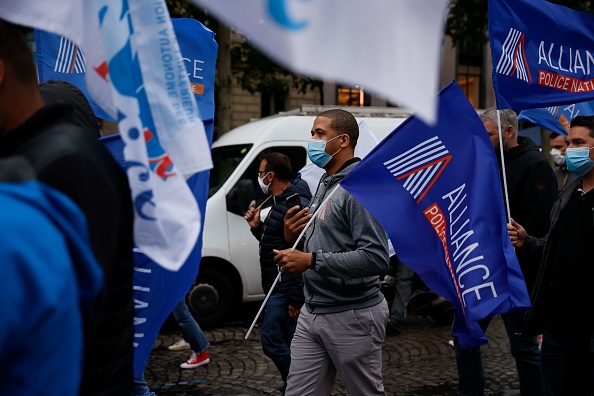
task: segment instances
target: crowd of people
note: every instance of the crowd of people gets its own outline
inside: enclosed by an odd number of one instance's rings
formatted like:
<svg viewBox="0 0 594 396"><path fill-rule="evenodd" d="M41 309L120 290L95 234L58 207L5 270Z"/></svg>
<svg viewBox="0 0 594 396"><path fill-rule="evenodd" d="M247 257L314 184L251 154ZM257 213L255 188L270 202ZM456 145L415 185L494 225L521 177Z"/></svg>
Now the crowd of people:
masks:
<svg viewBox="0 0 594 396"><path fill-rule="evenodd" d="M84 95L75 86L58 80L39 85L34 64L21 28L0 20L0 215L2 225L0 285L6 294L2 304L5 321L0 328L0 394L21 395L45 394L68 395L151 395L143 378L133 378L133 315L132 280L133 214L127 175L99 140L99 126ZM389 325L399 334L403 329L412 272L392 255L403 282L390 313L379 282L390 265L389 241L385 231L371 214L338 183L361 161L353 154L360 131L354 115L342 109L320 112L313 123L307 152L311 162L325 171L314 194L294 170L288 157L275 151L260 156L257 181L264 195L272 197L269 214L262 218L262 205L246 208L245 219L260 247L260 261L263 290L269 293L261 330L262 351L278 368L282 381L278 391L286 395L328 395L338 373L350 395L385 395L382 376L382 345ZM591 395L594 390L594 318L587 315L590 281L594 274L594 116L574 117L567 136L550 135L554 170L534 142L518 135L518 123L515 111L489 109L480 116L495 150L503 152L500 170L504 170L512 219L507 228L534 306L530 310L501 314L516 364L522 395ZM189 370L209 363L208 341L183 300L172 311L184 335L170 350L191 349L191 357L179 367ZM481 395L485 392L480 347L463 348L454 340L460 395ZM41 353L46 369L33 378L26 372ZM491 317L479 322L486 331Z"/></svg>

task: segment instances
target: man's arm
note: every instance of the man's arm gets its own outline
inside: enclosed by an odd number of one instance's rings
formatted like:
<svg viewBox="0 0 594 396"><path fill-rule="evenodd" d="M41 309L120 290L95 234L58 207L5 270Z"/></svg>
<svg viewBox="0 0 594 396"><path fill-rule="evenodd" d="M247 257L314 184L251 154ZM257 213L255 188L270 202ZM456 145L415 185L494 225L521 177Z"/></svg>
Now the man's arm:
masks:
<svg viewBox="0 0 594 396"><path fill-rule="evenodd" d="M357 278L384 274L389 266L388 240L386 232L373 216L351 195L347 194L344 204L344 209L355 247L352 251L342 252L317 252L316 263L316 271L321 274L331 276Z"/></svg>
<svg viewBox="0 0 594 396"><path fill-rule="evenodd" d="M524 255L530 257L538 255L539 260L542 255L548 236L548 234L541 238L538 238L528 235L523 226L519 224L513 219L511 219L511 224L508 224L508 234L513 246Z"/></svg>

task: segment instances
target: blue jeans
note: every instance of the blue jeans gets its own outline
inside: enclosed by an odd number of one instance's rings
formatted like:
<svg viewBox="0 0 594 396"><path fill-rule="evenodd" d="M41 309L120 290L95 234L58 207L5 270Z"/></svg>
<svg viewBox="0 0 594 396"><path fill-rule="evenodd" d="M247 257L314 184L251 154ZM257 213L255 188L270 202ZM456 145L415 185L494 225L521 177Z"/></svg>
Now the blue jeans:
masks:
<svg viewBox="0 0 594 396"><path fill-rule="evenodd" d="M520 393L522 396L543 395L543 382L540 361L540 353L536 336L524 336L517 334L521 332L524 320L524 311L508 312L501 315L508 335L512 355L515 359L520 385ZM455 337L455 350L459 381L459 396L475 396L484 394L484 378L480 346L461 349ZM481 328L485 331L490 323L491 317L480 321Z"/></svg>
<svg viewBox="0 0 594 396"><path fill-rule="evenodd" d="M580 337L573 334L559 334L553 331L549 327L545 327L541 355L543 371L545 382L545 395L550 396L561 396L570 395L574 396L591 395L594 391L594 354L590 351L591 334L586 334Z"/></svg>
<svg viewBox="0 0 594 396"><path fill-rule="evenodd" d="M150 392L150 390L144 378L144 374L139 378L135 378L134 381L134 389L133 387L134 396L156 396L155 392Z"/></svg>
<svg viewBox="0 0 594 396"><path fill-rule="evenodd" d="M414 271L398 260L395 267L396 267L394 290L394 297L393 299L389 317L389 322L396 327L402 328L404 324L407 314L407 307L411 292Z"/></svg>
<svg viewBox="0 0 594 396"><path fill-rule="evenodd" d="M197 353L203 352L209 345L209 343L198 324L190 313L185 301L186 300L181 300L172 311L173 315L181 329L183 338L189 343L193 351Z"/></svg>
<svg viewBox="0 0 594 396"><path fill-rule="evenodd" d="M278 369L285 384L288 376L291 360L291 354L290 347L297 323L288 315L289 305L289 299L287 295L283 294L272 294L269 298L267 302L261 330L261 343L264 354L271 359Z"/></svg>

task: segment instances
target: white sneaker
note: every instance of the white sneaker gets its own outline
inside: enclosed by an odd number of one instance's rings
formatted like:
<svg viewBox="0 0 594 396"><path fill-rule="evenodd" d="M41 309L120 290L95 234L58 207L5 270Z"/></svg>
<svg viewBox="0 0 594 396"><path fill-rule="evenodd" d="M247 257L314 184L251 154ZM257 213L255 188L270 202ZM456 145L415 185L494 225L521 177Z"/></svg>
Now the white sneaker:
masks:
<svg viewBox="0 0 594 396"><path fill-rule="evenodd" d="M182 337L181 339L180 339L176 342L168 347L169 350L176 351L187 350L191 349L190 344L186 342Z"/></svg>

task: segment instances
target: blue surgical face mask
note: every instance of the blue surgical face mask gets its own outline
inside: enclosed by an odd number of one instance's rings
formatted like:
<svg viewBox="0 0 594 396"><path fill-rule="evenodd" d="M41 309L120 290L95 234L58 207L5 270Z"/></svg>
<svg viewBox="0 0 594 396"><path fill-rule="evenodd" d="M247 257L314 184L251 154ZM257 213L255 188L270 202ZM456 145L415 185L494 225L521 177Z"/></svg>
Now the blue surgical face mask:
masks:
<svg viewBox="0 0 594 396"><path fill-rule="evenodd" d="M332 157L342 149L342 147L337 151L331 155L326 152L326 144L331 141L341 136L342 134L326 141L325 140L313 139L309 140L308 145L308 156L311 161L318 167L323 168L332 158Z"/></svg>
<svg viewBox="0 0 594 396"><path fill-rule="evenodd" d="M578 176L583 176L594 167L594 161L590 159L589 152L593 147L580 147L578 148L567 148L565 153L567 169Z"/></svg>

